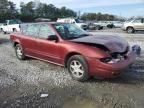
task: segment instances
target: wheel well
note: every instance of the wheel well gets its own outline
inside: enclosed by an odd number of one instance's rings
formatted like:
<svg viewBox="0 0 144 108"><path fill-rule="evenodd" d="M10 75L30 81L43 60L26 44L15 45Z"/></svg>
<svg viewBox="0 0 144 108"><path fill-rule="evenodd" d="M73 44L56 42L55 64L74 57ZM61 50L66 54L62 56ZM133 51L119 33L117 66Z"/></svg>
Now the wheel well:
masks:
<svg viewBox="0 0 144 108"><path fill-rule="evenodd" d="M13 46L15 47L18 43L19 44L18 42L14 42Z"/></svg>
<svg viewBox="0 0 144 108"><path fill-rule="evenodd" d="M82 55L76 52L72 52L68 54L67 55L65 58L64 62L64 66L67 67L67 62L69 58L75 55Z"/></svg>
<svg viewBox="0 0 144 108"><path fill-rule="evenodd" d="M127 30L129 28L133 28L134 30L134 27L130 26L129 26L125 29Z"/></svg>
<svg viewBox="0 0 144 108"><path fill-rule="evenodd" d="M17 29L15 28L13 28L13 31Z"/></svg>

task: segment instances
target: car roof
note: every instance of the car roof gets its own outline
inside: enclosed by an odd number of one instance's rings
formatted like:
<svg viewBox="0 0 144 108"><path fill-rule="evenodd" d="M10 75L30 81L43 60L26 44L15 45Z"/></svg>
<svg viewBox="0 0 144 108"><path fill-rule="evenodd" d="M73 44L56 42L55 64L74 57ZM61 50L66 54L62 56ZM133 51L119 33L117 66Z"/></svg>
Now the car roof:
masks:
<svg viewBox="0 0 144 108"><path fill-rule="evenodd" d="M38 23L34 23L37 24L68 24L64 22L36 22Z"/></svg>
<svg viewBox="0 0 144 108"><path fill-rule="evenodd" d="M33 23L24 23L20 24L22 25L35 24L52 24L50 25L55 24L68 24L70 23L60 22L35 22Z"/></svg>

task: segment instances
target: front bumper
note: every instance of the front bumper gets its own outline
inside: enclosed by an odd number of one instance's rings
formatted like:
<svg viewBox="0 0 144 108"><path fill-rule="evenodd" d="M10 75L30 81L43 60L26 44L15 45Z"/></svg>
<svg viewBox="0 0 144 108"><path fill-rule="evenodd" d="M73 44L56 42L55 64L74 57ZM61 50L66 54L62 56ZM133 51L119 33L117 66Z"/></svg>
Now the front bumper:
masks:
<svg viewBox="0 0 144 108"><path fill-rule="evenodd" d="M96 76L106 78L110 78L118 76L119 74L123 72L123 70L127 68L129 66L134 62L136 58L136 54L133 52L132 52L127 55L127 59L123 60L119 61L121 62L110 64L101 62L100 60L92 58L88 58L89 70L89 74L92 76Z"/></svg>
<svg viewBox="0 0 144 108"><path fill-rule="evenodd" d="M120 28L124 31L126 31L126 27L124 25Z"/></svg>

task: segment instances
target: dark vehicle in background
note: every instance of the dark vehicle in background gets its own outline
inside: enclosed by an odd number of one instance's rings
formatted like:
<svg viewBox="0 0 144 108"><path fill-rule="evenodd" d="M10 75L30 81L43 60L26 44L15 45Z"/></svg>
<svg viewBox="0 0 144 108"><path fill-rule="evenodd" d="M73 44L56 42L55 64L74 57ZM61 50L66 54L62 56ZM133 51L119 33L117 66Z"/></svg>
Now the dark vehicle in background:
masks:
<svg viewBox="0 0 144 108"><path fill-rule="evenodd" d="M103 29L103 26L94 24L95 23L88 23L88 30L99 30Z"/></svg>
<svg viewBox="0 0 144 108"><path fill-rule="evenodd" d="M113 23L109 23L108 25L107 23L107 28L114 28L115 27Z"/></svg>
<svg viewBox="0 0 144 108"><path fill-rule="evenodd" d="M135 54L129 50L129 44L123 39L117 36L97 35L92 35L78 27L74 24L62 23L52 23L43 22L45 23L40 23L26 24L21 26L21 32L17 33L14 33L10 35L10 39L13 44L17 58L23 61L26 57L30 57L38 59L55 64L66 67L68 70L73 79L80 81L85 81L92 76L96 76L106 78L112 78L120 75L124 69L125 69L134 62L135 58Z"/></svg>

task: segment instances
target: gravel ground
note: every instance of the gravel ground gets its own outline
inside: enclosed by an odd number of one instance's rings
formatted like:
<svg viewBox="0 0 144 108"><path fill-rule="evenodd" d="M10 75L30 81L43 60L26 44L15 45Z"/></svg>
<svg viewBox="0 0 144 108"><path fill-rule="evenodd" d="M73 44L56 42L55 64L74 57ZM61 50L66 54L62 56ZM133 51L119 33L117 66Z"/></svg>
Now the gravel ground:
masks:
<svg viewBox="0 0 144 108"><path fill-rule="evenodd" d="M144 54L142 53L140 57L137 58L136 62L119 77L114 79L99 79L93 78L88 81L83 83L72 80L67 71L67 70L61 67L30 58L24 61L20 61L16 59L15 53L13 49L9 40L9 35L0 34L0 108L143 108L144 104L144 66ZM125 38L129 41L131 45L136 44L140 45L143 49L144 33L138 32L134 34L127 34L119 29L109 29L107 30L93 31L93 33L98 34L112 34L121 36ZM41 94L49 94L45 97L41 97Z"/></svg>

